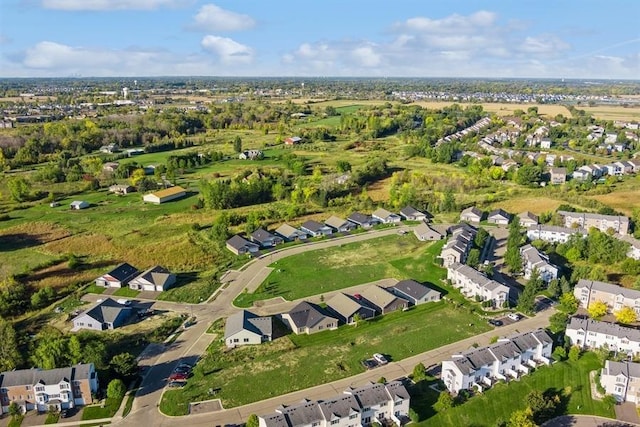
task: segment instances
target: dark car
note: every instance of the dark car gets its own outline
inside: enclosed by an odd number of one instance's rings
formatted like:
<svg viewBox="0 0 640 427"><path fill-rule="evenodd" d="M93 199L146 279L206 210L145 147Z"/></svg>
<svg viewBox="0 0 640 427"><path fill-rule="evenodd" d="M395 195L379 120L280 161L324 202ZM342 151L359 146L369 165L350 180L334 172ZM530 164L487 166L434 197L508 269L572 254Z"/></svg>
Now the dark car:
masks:
<svg viewBox="0 0 640 427"><path fill-rule="evenodd" d="M70 415L67 409L62 409L60 412L60 418L66 418Z"/></svg>
<svg viewBox="0 0 640 427"><path fill-rule="evenodd" d="M491 319L488 321L491 325L496 326L502 326L503 324L503 322L501 320Z"/></svg>
<svg viewBox="0 0 640 427"><path fill-rule="evenodd" d="M177 366L174 370L173 372L175 373L179 373L188 374L191 372L191 368L182 366Z"/></svg>

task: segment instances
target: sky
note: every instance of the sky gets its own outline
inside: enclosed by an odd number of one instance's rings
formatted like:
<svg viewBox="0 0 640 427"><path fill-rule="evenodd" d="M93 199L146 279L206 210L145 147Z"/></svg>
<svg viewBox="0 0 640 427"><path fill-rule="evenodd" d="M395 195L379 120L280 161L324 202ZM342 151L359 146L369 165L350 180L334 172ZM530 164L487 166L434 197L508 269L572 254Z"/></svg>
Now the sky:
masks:
<svg viewBox="0 0 640 427"><path fill-rule="evenodd" d="M420 77L640 79L640 0L324 0L320 1L264 0L0 0L0 77L126 77L171 76Z"/></svg>

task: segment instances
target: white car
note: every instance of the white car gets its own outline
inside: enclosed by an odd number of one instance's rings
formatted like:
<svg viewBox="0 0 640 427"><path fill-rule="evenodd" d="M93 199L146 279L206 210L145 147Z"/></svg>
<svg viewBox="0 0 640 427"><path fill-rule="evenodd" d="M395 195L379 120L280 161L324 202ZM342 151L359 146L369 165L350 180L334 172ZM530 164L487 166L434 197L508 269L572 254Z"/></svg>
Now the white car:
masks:
<svg viewBox="0 0 640 427"><path fill-rule="evenodd" d="M375 360L380 364L384 364L388 363L388 361L385 357L385 356L379 353L375 353L373 356L374 360Z"/></svg>
<svg viewBox="0 0 640 427"><path fill-rule="evenodd" d="M514 321L518 321L522 318L521 317L519 314L515 313L511 313L507 315L508 318Z"/></svg>

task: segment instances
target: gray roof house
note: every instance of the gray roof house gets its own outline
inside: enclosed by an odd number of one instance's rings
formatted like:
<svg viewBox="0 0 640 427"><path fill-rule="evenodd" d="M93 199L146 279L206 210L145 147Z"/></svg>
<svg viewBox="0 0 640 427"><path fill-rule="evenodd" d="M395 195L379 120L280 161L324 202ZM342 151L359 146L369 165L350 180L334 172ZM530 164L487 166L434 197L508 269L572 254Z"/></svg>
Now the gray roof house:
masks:
<svg viewBox="0 0 640 427"><path fill-rule="evenodd" d="M489 213L487 218L487 222L495 224L504 225L508 225L512 215L502 209L496 209Z"/></svg>
<svg viewBox="0 0 640 427"><path fill-rule="evenodd" d="M157 265L150 268L133 279L129 283L129 287L132 289L144 291L155 291L160 292L169 289L176 281L176 276L168 271L166 268Z"/></svg>
<svg viewBox="0 0 640 427"><path fill-rule="evenodd" d="M363 214L358 212L354 212L346 219L360 227L365 228L370 228L379 223L380 221L376 219L369 215Z"/></svg>
<svg viewBox="0 0 640 427"><path fill-rule="evenodd" d="M379 220L381 222L387 224L397 223L401 222L402 218L400 215L391 212L383 208L378 208L372 213L372 217Z"/></svg>
<svg viewBox="0 0 640 427"><path fill-rule="evenodd" d="M478 208L474 206L463 210L461 213L460 218L461 221L472 222L478 223L482 220L483 212Z"/></svg>
<svg viewBox="0 0 640 427"><path fill-rule="evenodd" d="M110 298L106 298L87 310L81 313L72 320L73 324L73 330L88 329L101 331L107 329L114 329L124 324L130 317L132 313L132 308L118 303Z"/></svg>
<svg viewBox="0 0 640 427"><path fill-rule="evenodd" d="M284 243L283 238L275 235L267 231L262 228L259 228L253 232L250 237L251 241L258 244L262 247L272 247Z"/></svg>
<svg viewBox="0 0 640 427"><path fill-rule="evenodd" d="M122 263L117 266L106 274L95 279L96 286L109 287L115 287L120 288L127 285L129 281L138 275L139 271L134 267L127 263Z"/></svg>
<svg viewBox="0 0 640 427"><path fill-rule="evenodd" d="M332 228L314 220L308 220L301 225L301 230L305 232L314 237L327 236L333 234L333 230Z"/></svg>
<svg viewBox="0 0 640 427"><path fill-rule="evenodd" d="M249 241L239 235L235 235L226 241L226 246L229 250L237 255L257 253L261 247L257 244Z"/></svg>
<svg viewBox="0 0 640 427"><path fill-rule="evenodd" d="M332 216L323 223L328 226L332 228L337 232L348 232L356 228L355 224L351 222L336 216Z"/></svg>
<svg viewBox="0 0 640 427"><path fill-rule="evenodd" d="M417 305L428 302L436 302L441 300L441 292L431 288L411 279L407 279L399 282L391 288L388 289L401 298L408 300L413 305Z"/></svg>
<svg viewBox="0 0 640 427"><path fill-rule="evenodd" d="M323 413L320 410L316 401L304 400L298 404L287 406L282 405L276 408L276 412L282 414L289 423L286 427L303 426L317 426L324 423ZM275 427L274 425L268 425L268 427Z"/></svg>
<svg viewBox="0 0 640 427"><path fill-rule="evenodd" d="M431 227L425 222L422 222L414 228L413 231L417 239L421 241L427 241L440 240L445 236Z"/></svg>
<svg viewBox="0 0 640 427"><path fill-rule="evenodd" d="M330 315L328 311L317 305L309 302L303 301L297 305L290 311L281 315L282 319L295 334L310 334L327 330L335 330L338 326L338 319Z"/></svg>
<svg viewBox="0 0 640 427"><path fill-rule="evenodd" d="M273 328L273 322L271 316L261 317L247 310L243 310L228 317L225 326L225 342L227 347L231 348L242 345L257 344L272 340Z"/></svg>
<svg viewBox="0 0 640 427"><path fill-rule="evenodd" d="M274 232L279 235L287 241L305 240L309 237L307 233L296 228L286 223L277 228Z"/></svg>
<svg viewBox="0 0 640 427"><path fill-rule="evenodd" d="M373 285L364 289L361 293L362 298L373 307L374 307L379 314L386 314L398 310L408 308L409 302L405 299L398 297L388 290L378 286Z"/></svg>
<svg viewBox="0 0 640 427"><path fill-rule="evenodd" d="M354 423L356 426L361 424L361 410L359 403L353 395L344 394L329 400L321 401L318 402L319 409L323 415L324 419L333 425L347 425L345 423Z"/></svg>
<svg viewBox="0 0 640 427"><path fill-rule="evenodd" d="M428 221L429 217L427 214L417 210L412 206L408 205L403 208L399 212L402 217L406 220L411 221Z"/></svg>
<svg viewBox="0 0 640 427"><path fill-rule="evenodd" d="M363 303L357 299L349 295L343 293L339 293L327 301L327 310L342 323L349 324L355 323L356 314L362 320L363 320L375 317L376 313L375 309Z"/></svg>
<svg viewBox="0 0 640 427"><path fill-rule="evenodd" d="M519 222L520 226L526 227L527 228L533 226L538 225L539 220L538 216L528 211L526 211L519 214L518 213Z"/></svg>

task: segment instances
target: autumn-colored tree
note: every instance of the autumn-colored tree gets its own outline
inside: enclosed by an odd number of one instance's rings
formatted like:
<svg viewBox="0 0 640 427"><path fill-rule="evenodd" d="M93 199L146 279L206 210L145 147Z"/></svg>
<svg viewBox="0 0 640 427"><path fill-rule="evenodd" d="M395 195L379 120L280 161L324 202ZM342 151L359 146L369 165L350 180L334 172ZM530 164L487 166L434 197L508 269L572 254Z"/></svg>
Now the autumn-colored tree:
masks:
<svg viewBox="0 0 640 427"><path fill-rule="evenodd" d="M624 306L620 309L614 313L616 319L618 323L629 324L633 323L637 321L637 315L634 309L628 306Z"/></svg>
<svg viewBox="0 0 640 427"><path fill-rule="evenodd" d="M598 300L591 304L589 306L587 310L590 317L597 320L601 318L608 313L608 306L602 301Z"/></svg>

